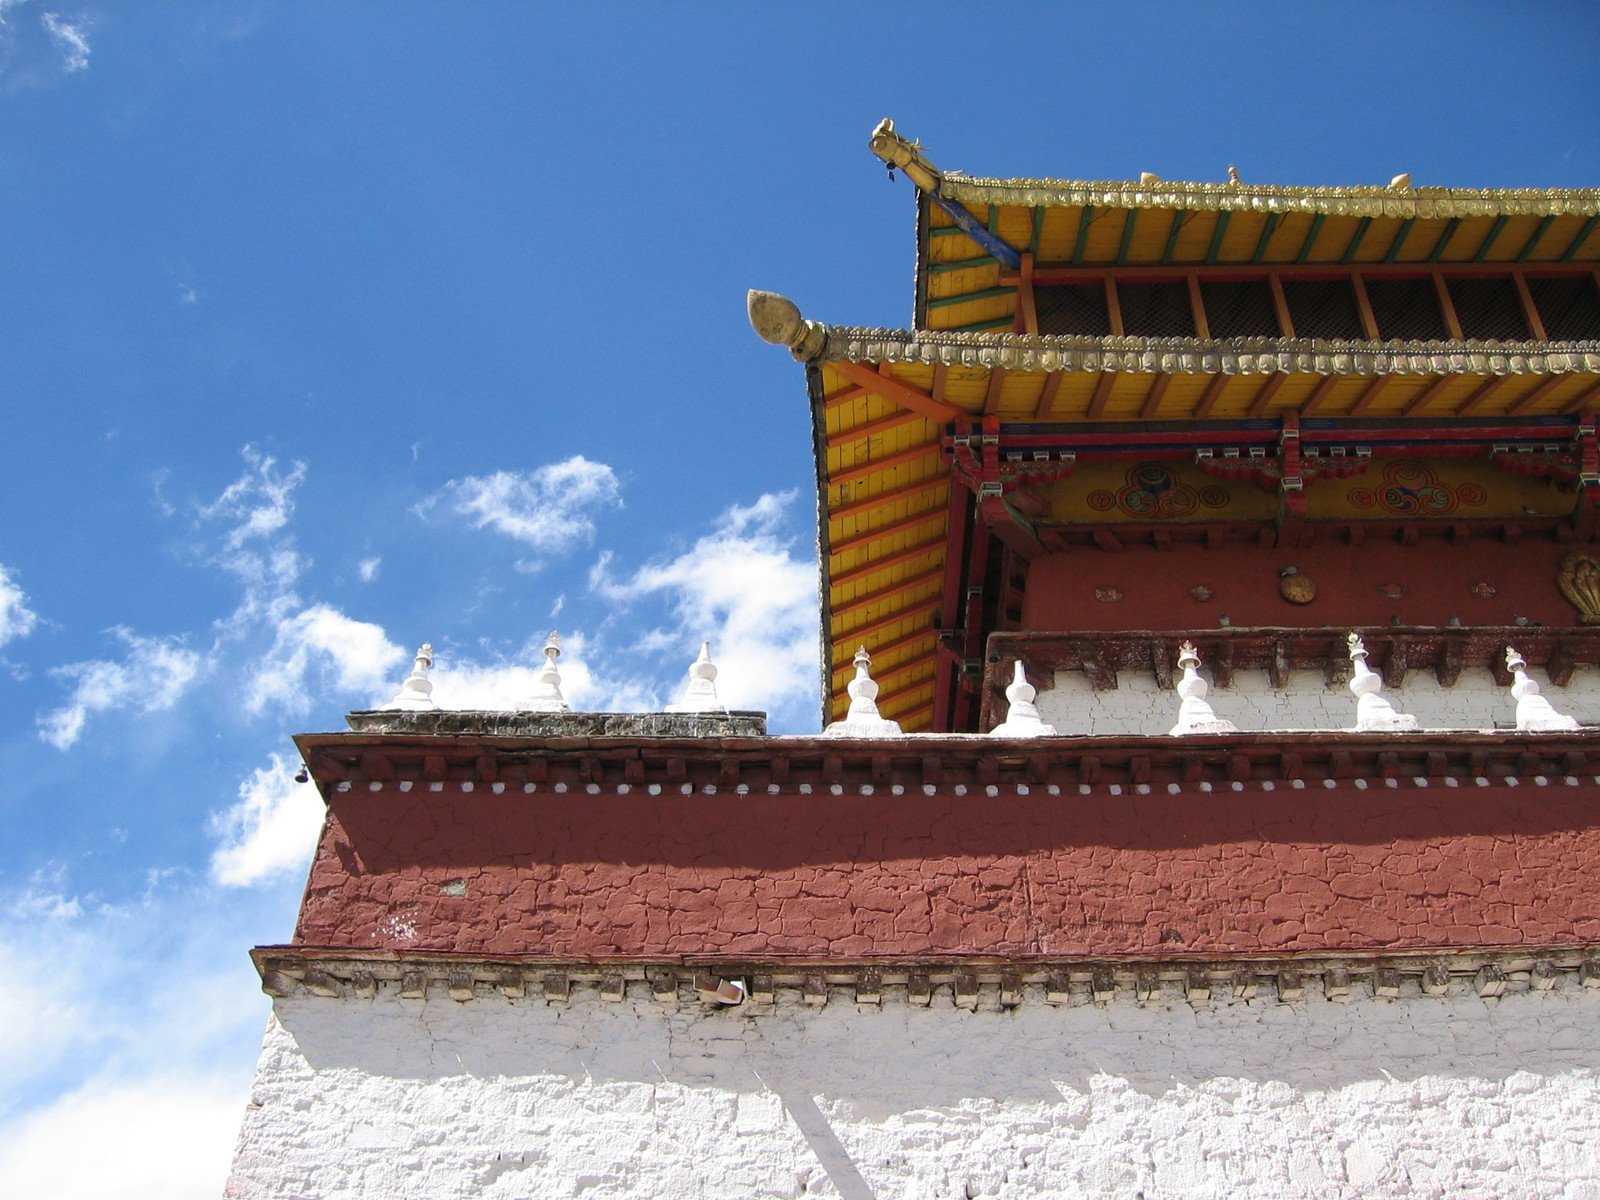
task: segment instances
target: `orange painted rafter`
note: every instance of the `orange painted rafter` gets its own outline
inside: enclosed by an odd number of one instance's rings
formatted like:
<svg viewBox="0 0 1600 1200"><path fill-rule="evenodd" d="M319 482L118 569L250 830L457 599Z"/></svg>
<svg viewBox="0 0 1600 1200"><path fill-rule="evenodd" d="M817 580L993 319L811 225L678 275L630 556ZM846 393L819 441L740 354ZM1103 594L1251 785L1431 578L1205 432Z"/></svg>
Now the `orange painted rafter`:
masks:
<svg viewBox="0 0 1600 1200"><path fill-rule="evenodd" d="M1288 377L1284 372L1273 372L1268 378L1251 402L1247 413L1248 417L1257 417L1265 414L1269 403Z"/></svg>
<svg viewBox="0 0 1600 1200"><path fill-rule="evenodd" d="M936 475L906 486L830 508L828 514L831 519L841 519L854 516L880 507L926 494L948 484L950 478L946 475Z"/></svg>
<svg viewBox="0 0 1600 1200"><path fill-rule="evenodd" d="M1023 333L1030 335L1037 335L1039 331L1033 280L1034 257L1031 253L1023 252L1020 272L1021 280L1018 290L1018 311Z"/></svg>
<svg viewBox="0 0 1600 1200"><path fill-rule="evenodd" d="M1535 341L1549 341L1547 332L1527 284L1525 272L1521 268L1513 271L1512 276L1527 327Z"/></svg>
<svg viewBox="0 0 1600 1200"><path fill-rule="evenodd" d="M1362 274L1358 272L1349 277L1365 337L1369 340L1380 340L1380 331L1376 321Z"/></svg>
<svg viewBox="0 0 1600 1200"><path fill-rule="evenodd" d="M1515 402L1508 411L1508 415L1519 416L1526 414L1546 396L1556 388L1568 381L1565 377L1555 376L1543 382Z"/></svg>
<svg viewBox="0 0 1600 1200"><path fill-rule="evenodd" d="M1231 377L1223 374L1218 374L1212 378L1211 382L1207 385L1197 404L1193 415L1195 419L1203 419L1208 416Z"/></svg>
<svg viewBox="0 0 1600 1200"><path fill-rule="evenodd" d="M1115 378L1115 372L1104 371L1100 373L1092 394L1086 415L1088 419L1093 420L1101 417L1108 401Z"/></svg>
<svg viewBox="0 0 1600 1200"><path fill-rule="evenodd" d="M828 554L835 556L871 542L896 535L945 517L947 512L941 505L877 528L857 533L830 544Z"/></svg>
<svg viewBox="0 0 1600 1200"><path fill-rule="evenodd" d="M1321 380L1315 387L1301 409L1305 415L1313 415L1318 411L1322 403L1333 389L1344 377L1336 375L1330 375ZM1259 415L1252 406L1252 415Z"/></svg>
<svg viewBox="0 0 1600 1200"><path fill-rule="evenodd" d="M1058 371L1047 376L1034 412L1034 419L1037 421L1050 419L1053 415L1058 396L1065 379L1065 372Z"/></svg>
<svg viewBox="0 0 1600 1200"><path fill-rule="evenodd" d="M829 435L827 444L831 447L838 447L887 432L910 423L928 420L922 414L901 411Z"/></svg>
<svg viewBox="0 0 1600 1200"><path fill-rule="evenodd" d="M919 617L931 622L933 615L932 600L913 603L898 611L885 615L846 631L840 631L837 636L842 639L859 642L869 638L872 634Z"/></svg>
<svg viewBox="0 0 1600 1200"><path fill-rule="evenodd" d="M845 654L844 660L833 663L832 677L853 676L853 657L856 646L865 644L875 659L881 659L936 637L937 631L930 626L904 635L890 642L876 645L858 640L851 640L851 635L840 634L831 650L836 657L842 650Z"/></svg>
<svg viewBox="0 0 1600 1200"><path fill-rule="evenodd" d="M861 387L905 408L942 423L949 423L964 415L962 410L890 375L882 375L864 365L844 360L836 360L828 364L842 376Z"/></svg>
<svg viewBox="0 0 1600 1200"><path fill-rule="evenodd" d="M1410 417L1423 410L1438 394L1455 381L1456 376L1446 374L1437 377L1420 392L1406 407L1403 412L1403 416Z"/></svg>
<svg viewBox="0 0 1600 1200"><path fill-rule="evenodd" d="M869 394L865 388L853 384L823 398L823 409L830 412L850 402Z"/></svg>
<svg viewBox="0 0 1600 1200"><path fill-rule="evenodd" d="M931 704L933 698L914 699L915 694L933 685L931 680L902 685L885 695L880 694L878 705L880 714L890 719L896 719L917 708Z"/></svg>
<svg viewBox="0 0 1600 1200"><path fill-rule="evenodd" d="M1452 297L1442 272L1435 270L1429 274L1449 337L1454 340L1464 340L1464 335Z"/></svg>
<svg viewBox="0 0 1600 1200"><path fill-rule="evenodd" d="M892 454L831 473L827 482L829 486L839 486L864 478L883 470L887 470L925 459L938 453L940 448L937 442L930 441Z"/></svg>
<svg viewBox="0 0 1600 1200"><path fill-rule="evenodd" d="M1280 273L1275 271L1269 273L1267 277L1281 336L1292 339L1296 336L1292 319L1283 287Z"/></svg>
<svg viewBox="0 0 1600 1200"><path fill-rule="evenodd" d="M1108 275L1104 281L1104 289L1107 307L1107 312L1112 336L1119 337L1124 336L1124 328L1121 308L1115 280Z"/></svg>
<svg viewBox="0 0 1600 1200"><path fill-rule="evenodd" d="M1186 280L1192 316L1196 331L1196 336L1202 339L1208 339L1212 336L1198 276L1191 272L1186 276Z"/></svg>
<svg viewBox="0 0 1600 1200"><path fill-rule="evenodd" d="M832 606L832 612L836 618L909 593L932 584L936 585L942 582L942 567L932 573L925 573Z"/></svg>
<svg viewBox="0 0 1600 1200"><path fill-rule="evenodd" d="M1363 413L1370 407L1393 380L1394 376L1378 376L1373 379L1353 404L1350 410L1350 415L1354 416Z"/></svg>
<svg viewBox="0 0 1600 1200"><path fill-rule="evenodd" d="M1147 419L1155 416L1165 392L1170 385L1173 376L1165 374L1159 374L1155 378L1143 401L1140 414L1141 418Z"/></svg>
<svg viewBox="0 0 1600 1200"><path fill-rule="evenodd" d="M1455 415L1460 416L1469 415L1487 403L1491 397L1510 380L1509 376L1490 378L1481 385L1458 406Z"/></svg>
<svg viewBox="0 0 1600 1200"><path fill-rule="evenodd" d="M982 411L984 415L996 415L999 409L1000 399L1007 373L1006 369L1002 366L997 366L991 369L985 393Z"/></svg>
<svg viewBox="0 0 1600 1200"><path fill-rule="evenodd" d="M829 582L831 587L843 587L883 570L943 549L946 539L942 536L915 544L830 577Z"/></svg>
<svg viewBox="0 0 1600 1200"><path fill-rule="evenodd" d="M1596 385L1565 403L1562 408L1563 413L1581 412L1600 406L1600 385Z"/></svg>

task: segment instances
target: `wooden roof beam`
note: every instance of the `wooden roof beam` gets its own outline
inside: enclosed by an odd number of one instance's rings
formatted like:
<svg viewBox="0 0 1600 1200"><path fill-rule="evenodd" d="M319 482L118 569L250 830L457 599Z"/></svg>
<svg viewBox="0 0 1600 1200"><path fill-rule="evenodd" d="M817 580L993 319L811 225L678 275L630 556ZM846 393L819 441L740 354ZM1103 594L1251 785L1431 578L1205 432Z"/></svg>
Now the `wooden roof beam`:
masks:
<svg viewBox="0 0 1600 1200"><path fill-rule="evenodd" d="M931 573L924 573L890 585L833 606L831 610L835 618L902 596L932 583L938 583L942 577L942 568Z"/></svg>
<svg viewBox="0 0 1600 1200"><path fill-rule="evenodd" d="M843 360L835 360L828 364L841 375L867 391L875 393L907 410L919 413L942 424L954 421L965 415L962 410L890 375L883 375L865 365Z"/></svg>
<svg viewBox="0 0 1600 1200"><path fill-rule="evenodd" d="M1563 253L1559 256L1557 261L1565 263L1573 261L1578 251L1600 225L1600 214L1596 214L1587 221L1578 232Z"/></svg>
<svg viewBox="0 0 1600 1200"><path fill-rule="evenodd" d="M875 659L883 659L890 655L936 637L938 631L931 626L913 631L889 642L873 645L869 639L865 642ZM830 633L831 651L836 656L842 651L847 655L844 659L833 664L831 673L834 678L844 677L853 678L854 672L853 658L855 645L864 644L859 640L847 646L851 641L852 634L841 634L835 640Z"/></svg>
<svg viewBox="0 0 1600 1200"><path fill-rule="evenodd" d="M884 506L923 495L950 484L949 475L939 474L923 480L869 497L832 507L828 514L831 519L843 519Z"/></svg>
<svg viewBox="0 0 1600 1200"><path fill-rule="evenodd" d="M925 540L835 575L830 575L829 582L830 588L841 588L869 577L876 573L943 549L946 539L942 534L936 538Z"/></svg>
<svg viewBox="0 0 1600 1200"><path fill-rule="evenodd" d="M925 511L874 529L854 534L829 544L828 555L832 557L879 539L897 535L946 516L946 509L942 506L936 506Z"/></svg>
<svg viewBox="0 0 1600 1200"><path fill-rule="evenodd" d="M867 438L873 437L911 423L928 419L920 413L901 411L829 435L827 441L828 447L840 447Z"/></svg>

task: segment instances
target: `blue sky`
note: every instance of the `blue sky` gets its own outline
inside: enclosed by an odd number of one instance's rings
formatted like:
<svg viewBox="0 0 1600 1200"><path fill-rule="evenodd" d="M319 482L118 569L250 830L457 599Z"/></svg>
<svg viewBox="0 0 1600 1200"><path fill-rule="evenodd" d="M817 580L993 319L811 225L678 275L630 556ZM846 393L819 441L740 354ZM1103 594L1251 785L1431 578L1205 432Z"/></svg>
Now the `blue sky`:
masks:
<svg viewBox="0 0 1600 1200"><path fill-rule="evenodd" d="M1225 179L1286 183L1383 182L1405 170L1422 186L1593 186L1600 175L1600 11L1589 4L923 5L812 10L467 3L95 3L0 0L0 383L8 416L0 573L0 1185L30 1196L218 1194L267 1010L244 952L288 938L320 807L292 778L292 732L341 727L343 713L392 695L422 639L435 645L439 699L448 706L508 705L529 685L545 633L563 630L568 697L579 707L651 708L672 700L702 636L714 639L725 701L769 710L777 732L813 731L818 723L813 476L802 373L745 325L746 288L782 290L823 321L904 326L911 308L913 197L864 148L871 126L888 114L941 165L986 174Z"/></svg>

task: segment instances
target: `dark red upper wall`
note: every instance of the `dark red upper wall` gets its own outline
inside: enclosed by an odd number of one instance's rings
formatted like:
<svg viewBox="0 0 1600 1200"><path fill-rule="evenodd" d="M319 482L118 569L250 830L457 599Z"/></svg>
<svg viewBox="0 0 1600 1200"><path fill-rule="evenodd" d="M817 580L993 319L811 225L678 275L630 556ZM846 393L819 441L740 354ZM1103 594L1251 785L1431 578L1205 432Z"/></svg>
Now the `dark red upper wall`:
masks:
<svg viewBox="0 0 1600 1200"><path fill-rule="evenodd" d="M1021 627L1030 630L1123 630L1208 628L1226 613L1233 626L1383 626L1398 618L1401 625L1446 625L1453 615L1466 625L1511 625L1517 615L1552 626L1576 626L1577 613L1556 588L1559 563L1573 547L1538 538L1509 544L1479 536L1457 542L1431 536L1409 546L1390 539L1367 541L1358 546L1330 543L1290 549L1271 549L1235 542L1211 550L1201 546L1129 547L1119 551L1085 548L1035 558L1028 576ZM1280 572L1293 565L1315 585L1317 598L1305 605L1292 604L1280 595ZM1199 587L1211 590L1210 600L1197 600L1190 590ZM1405 593L1397 599L1384 591L1395 584Z"/></svg>
<svg viewBox="0 0 1600 1200"><path fill-rule="evenodd" d="M1110 790L954 795L710 795L522 792L360 790L337 794L312 872L296 940L311 946L567 956L821 956L1205 954L1534 945L1600 939L1600 904L1592 885L1592 864L1600 860L1600 790L1564 784L1547 786L1475 786L1292 788L1110 794Z"/></svg>

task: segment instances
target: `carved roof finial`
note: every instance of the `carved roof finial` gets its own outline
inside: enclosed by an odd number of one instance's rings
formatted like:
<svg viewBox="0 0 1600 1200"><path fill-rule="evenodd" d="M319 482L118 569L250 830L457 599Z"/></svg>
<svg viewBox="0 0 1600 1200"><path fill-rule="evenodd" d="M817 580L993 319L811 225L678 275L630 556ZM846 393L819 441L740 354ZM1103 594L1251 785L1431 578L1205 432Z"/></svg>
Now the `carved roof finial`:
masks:
<svg viewBox="0 0 1600 1200"><path fill-rule="evenodd" d="M560 690L560 674L555 662L561 654L560 635L552 630L543 648L545 663L538 673L532 695L518 707L523 711L546 712L562 712L571 711Z"/></svg>
<svg viewBox="0 0 1600 1200"><path fill-rule="evenodd" d="M1180 646L1178 664L1184 673L1174 686L1180 697L1180 705L1177 723L1169 731L1169 736L1200 733L1231 733L1239 731L1233 722L1218 718L1206 698L1209 690L1208 683L1197 673L1200 661L1197 649L1192 642L1186 641Z"/></svg>
<svg viewBox="0 0 1600 1200"><path fill-rule="evenodd" d="M1367 665L1368 652L1359 633L1351 632L1347 639L1353 671L1348 687L1357 699L1357 715L1356 730L1366 732L1395 732L1417 730L1418 724L1415 717L1398 712L1388 700L1379 694L1383 684L1382 676Z"/></svg>
<svg viewBox="0 0 1600 1200"><path fill-rule="evenodd" d="M752 327L762 339L770 343L788 347L797 361L813 361L822 354L826 344L827 330L822 323L805 320L796 304L788 298L773 292L751 289L747 296L747 311Z"/></svg>
<svg viewBox="0 0 1600 1200"><path fill-rule="evenodd" d="M918 189L925 192L936 192L940 186L941 172L924 154L920 141L909 141L896 131L892 119L884 118L874 129L869 140L869 149L885 163L891 174L897 169L903 171Z"/></svg>
<svg viewBox="0 0 1600 1200"><path fill-rule="evenodd" d="M989 731L990 736L1015 737L1033 737L1054 735L1057 731L1054 727L1044 723L1034 702L1037 693L1035 688L1027 681L1022 661L1018 659L1014 665L1013 681L1007 686L1005 693L1008 703L1008 710L1006 720Z"/></svg>
<svg viewBox="0 0 1600 1200"><path fill-rule="evenodd" d="M674 713L726 713L726 708L719 700L715 686L718 670L711 660L710 654L711 642L704 641L698 657L688 669L689 678L680 702L667 706L666 711Z"/></svg>
<svg viewBox="0 0 1600 1200"><path fill-rule="evenodd" d="M856 674L846 689L851 700L844 720L831 722L823 731L823 736L838 737L885 737L900 736L902 732L898 722L881 717L875 701L880 686L870 676L871 658L863 644L853 658Z"/></svg>
<svg viewBox="0 0 1600 1200"><path fill-rule="evenodd" d="M1555 710L1549 700L1542 696L1540 685L1528 675L1526 661L1518 651L1508 645L1505 655L1506 665L1515 677L1510 691L1516 700L1516 728L1523 732L1572 731L1579 729L1577 720Z"/></svg>
<svg viewBox="0 0 1600 1200"><path fill-rule="evenodd" d="M418 711L436 710L439 705L431 698L432 684L428 676L433 660L431 644L425 643L417 650L411 675L403 683L399 691L384 708Z"/></svg>

